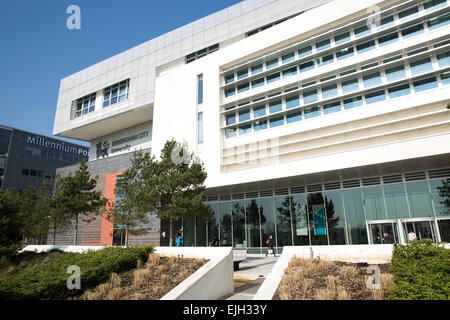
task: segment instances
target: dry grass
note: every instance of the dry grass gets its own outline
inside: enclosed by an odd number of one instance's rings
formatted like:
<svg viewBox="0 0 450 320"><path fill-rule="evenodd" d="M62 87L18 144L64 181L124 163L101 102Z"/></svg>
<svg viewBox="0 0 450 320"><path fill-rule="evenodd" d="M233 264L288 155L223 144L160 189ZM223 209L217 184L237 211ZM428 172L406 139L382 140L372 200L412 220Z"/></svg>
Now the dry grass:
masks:
<svg viewBox="0 0 450 320"><path fill-rule="evenodd" d="M108 282L100 285L92 290L85 292L81 299L86 300L158 300L170 291L206 263L206 260L198 259L181 259L174 257L166 258L155 254L151 254L146 264L143 265L142 262L138 262L138 268L119 275L117 274L112 274Z"/></svg>
<svg viewBox="0 0 450 320"><path fill-rule="evenodd" d="M367 268L358 268L354 265L345 263L301 259L294 257L290 262L277 291L274 297L275 300L383 300L392 280L392 276L386 272L386 265L382 266L381 283L383 288L372 290L368 288L366 282L369 276L366 272Z"/></svg>

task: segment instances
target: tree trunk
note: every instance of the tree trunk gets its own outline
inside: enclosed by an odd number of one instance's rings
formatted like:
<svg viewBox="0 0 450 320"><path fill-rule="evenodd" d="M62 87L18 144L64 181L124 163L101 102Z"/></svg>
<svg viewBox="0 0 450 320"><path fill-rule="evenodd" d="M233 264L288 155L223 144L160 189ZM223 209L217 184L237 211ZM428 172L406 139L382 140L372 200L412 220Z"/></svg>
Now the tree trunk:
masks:
<svg viewBox="0 0 450 320"><path fill-rule="evenodd" d="M125 241L125 247L128 247L128 239L129 231L129 227L130 226L126 225Z"/></svg>
<svg viewBox="0 0 450 320"><path fill-rule="evenodd" d="M172 247L173 245L173 222L171 218L169 221L169 247Z"/></svg>
<svg viewBox="0 0 450 320"><path fill-rule="evenodd" d="M53 245L55 245L56 241L56 223L53 227Z"/></svg>
<svg viewBox="0 0 450 320"><path fill-rule="evenodd" d="M74 246L75 245L77 245L78 235L78 215L76 215L75 230Z"/></svg>

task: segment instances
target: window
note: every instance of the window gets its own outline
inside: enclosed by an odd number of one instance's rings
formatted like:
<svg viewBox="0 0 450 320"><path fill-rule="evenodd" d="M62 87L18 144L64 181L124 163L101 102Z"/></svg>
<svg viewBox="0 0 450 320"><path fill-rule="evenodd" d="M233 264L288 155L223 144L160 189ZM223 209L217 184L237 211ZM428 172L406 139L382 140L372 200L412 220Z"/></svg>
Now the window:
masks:
<svg viewBox="0 0 450 320"><path fill-rule="evenodd" d="M333 53L332 53L319 57L317 60L317 64L319 67L325 65L329 64L334 62L334 57Z"/></svg>
<svg viewBox="0 0 450 320"><path fill-rule="evenodd" d="M242 122L250 120L250 111L249 109L244 111L239 112L239 121Z"/></svg>
<svg viewBox="0 0 450 320"><path fill-rule="evenodd" d="M372 40L357 44L356 47L359 54L375 49L375 40Z"/></svg>
<svg viewBox="0 0 450 320"><path fill-rule="evenodd" d="M431 77L429 77L420 79L413 81L413 84L416 92L420 92L438 87L438 85L437 80L435 76Z"/></svg>
<svg viewBox="0 0 450 320"><path fill-rule="evenodd" d="M331 43L330 39L327 39L320 41L316 43L316 50L317 52L322 51L326 49L331 47Z"/></svg>
<svg viewBox="0 0 450 320"><path fill-rule="evenodd" d="M312 46L310 45L299 49L298 53L300 58L303 57L307 56L311 54L312 54Z"/></svg>
<svg viewBox="0 0 450 320"><path fill-rule="evenodd" d="M379 72L377 72L375 73L363 76L363 80L365 88L368 88L376 86L381 84L381 76Z"/></svg>
<svg viewBox="0 0 450 320"><path fill-rule="evenodd" d="M423 3L425 10L429 11L433 10L446 6L446 0L428 0Z"/></svg>
<svg viewBox="0 0 450 320"><path fill-rule="evenodd" d="M250 86L249 82L245 82L247 83L244 83L238 86L237 89L238 93L241 93L249 90Z"/></svg>
<svg viewBox="0 0 450 320"><path fill-rule="evenodd" d="M318 97L317 90L313 90L315 91L304 92L303 95L304 104L308 104L314 102L318 100Z"/></svg>
<svg viewBox="0 0 450 320"><path fill-rule="evenodd" d="M394 25L394 18L392 15L387 17L382 17L380 20L380 24L379 29L383 29L388 27Z"/></svg>
<svg viewBox="0 0 450 320"><path fill-rule="evenodd" d="M343 33L338 35L334 37L335 41L335 44L338 45L342 43L344 43L350 40L350 32L345 32Z"/></svg>
<svg viewBox="0 0 450 320"><path fill-rule="evenodd" d="M267 129L267 122L268 124L267 120L263 120L261 121L255 121L254 125L254 129L255 131L259 131L262 130Z"/></svg>
<svg viewBox="0 0 450 320"><path fill-rule="evenodd" d="M129 89L129 79L126 80L121 82L113 85L104 89L103 92L104 92L103 107L106 107L128 99Z"/></svg>
<svg viewBox="0 0 450 320"><path fill-rule="evenodd" d="M343 81L342 84L343 93L345 94L359 90L359 84L358 79L353 79L351 80Z"/></svg>
<svg viewBox="0 0 450 320"><path fill-rule="evenodd" d="M449 85L450 83L450 71L449 71L442 73L440 76L441 80L444 86L445 85Z"/></svg>
<svg viewBox="0 0 450 320"><path fill-rule="evenodd" d="M227 138L235 137L236 135L236 129L234 128L232 129L227 129L225 130L225 134Z"/></svg>
<svg viewBox="0 0 450 320"><path fill-rule="evenodd" d="M371 91L373 92L368 93L365 95L366 103L369 104L377 103L378 102L386 100L384 88L383 90Z"/></svg>
<svg viewBox="0 0 450 320"><path fill-rule="evenodd" d="M396 31L391 33L390 33L380 37L379 39L378 37L378 42L380 46L384 46L395 42L398 41L399 37L398 32Z"/></svg>
<svg viewBox="0 0 450 320"><path fill-rule="evenodd" d="M340 101L336 101L334 102L333 102L326 104L323 105L323 110L325 115L341 111L341 103Z"/></svg>
<svg viewBox="0 0 450 320"><path fill-rule="evenodd" d="M271 114L282 111L282 102L281 100L277 100L269 103L269 110L270 114Z"/></svg>
<svg viewBox="0 0 450 320"><path fill-rule="evenodd" d="M225 78L225 84L228 84L234 82L235 78L234 79L234 74L229 74L231 75L226 75Z"/></svg>
<svg viewBox="0 0 450 320"><path fill-rule="evenodd" d="M398 13L398 15L401 20L406 18L410 18L417 15L419 11L417 6L413 6L415 7L409 8L407 9Z"/></svg>
<svg viewBox="0 0 450 320"><path fill-rule="evenodd" d="M442 53L437 55L438 63L439 63L439 67L442 68L450 66L450 51L448 52Z"/></svg>
<svg viewBox="0 0 450 320"><path fill-rule="evenodd" d="M356 97L347 98L349 99L344 99L344 108L345 110L350 109L357 107L359 107L363 105L362 100L362 96L354 96Z"/></svg>
<svg viewBox="0 0 450 320"><path fill-rule="evenodd" d="M305 108L304 113L305 111L305 119L309 119L317 117L321 115L321 111L319 106L315 106L313 107Z"/></svg>
<svg viewBox="0 0 450 320"><path fill-rule="evenodd" d="M233 112L233 114L226 115L226 125L231 125L236 123L236 116Z"/></svg>
<svg viewBox="0 0 450 320"><path fill-rule="evenodd" d="M337 85L330 85L332 86L327 86L322 88L322 95L323 99L328 99L338 95L338 92Z"/></svg>
<svg viewBox="0 0 450 320"><path fill-rule="evenodd" d="M405 39L410 37L421 33L424 32L424 28L423 23L421 23L401 29L401 33L403 38Z"/></svg>
<svg viewBox="0 0 450 320"><path fill-rule="evenodd" d="M271 128L278 127L284 125L284 117L282 116L280 117L278 117L270 119L270 126Z"/></svg>
<svg viewBox="0 0 450 320"><path fill-rule="evenodd" d="M272 83L276 81L280 80L280 73L278 72L271 74L267 76L267 84Z"/></svg>
<svg viewBox="0 0 450 320"><path fill-rule="evenodd" d="M294 95L296 96L291 96L286 98L286 108L289 109L294 108L300 106L300 100L298 95Z"/></svg>
<svg viewBox="0 0 450 320"><path fill-rule="evenodd" d="M247 134L251 132L251 124L247 125L244 126L240 127L239 128L239 135L243 135Z"/></svg>
<svg viewBox="0 0 450 320"><path fill-rule="evenodd" d="M352 56L354 55L354 49L353 47L349 47L344 49L338 50L336 52L336 56L338 61Z"/></svg>
<svg viewBox="0 0 450 320"><path fill-rule="evenodd" d="M248 69L244 69L237 72L237 78L238 80L248 77Z"/></svg>
<svg viewBox="0 0 450 320"><path fill-rule="evenodd" d="M230 88L225 89L225 97L229 97L234 95L236 92L236 88L234 87Z"/></svg>
<svg viewBox="0 0 450 320"><path fill-rule="evenodd" d="M278 66L278 57L273 57L275 58L270 58L270 59L266 61L266 69L270 69L275 67Z"/></svg>
<svg viewBox="0 0 450 320"><path fill-rule="evenodd" d="M430 57L416 61L410 62L410 66L412 74L415 75L421 74L427 72L432 71L433 69Z"/></svg>
<svg viewBox="0 0 450 320"><path fill-rule="evenodd" d="M219 44L215 44L207 48L205 48L193 53L186 56L185 60L187 64L192 62L216 51L219 50Z"/></svg>
<svg viewBox="0 0 450 320"><path fill-rule="evenodd" d="M198 98L197 104L202 104L203 102L203 74L199 75L198 74L197 78Z"/></svg>
<svg viewBox="0 0 450 320"><path fill-rule="evenodd" d="M400 84L393 87L388 88L389 97L392 99L395 98L410 94L410 87L409 83L402 83L404 84Z"/></svg>
<svg viewBox="0 0 450 320"><path fill-rule="evenodd" d="M282 63L284 64L289 62L295 60L295 52L291 52L291 53L286 54L282 56Z"/></svg>
<svg viewBox="0 0 450 320"><path fill-rule="evenodd" d="M297 73L297 66L294 66L283 70L283 76L284 78L296 75Z"/></svg>
<svg viewBox="0 0 450 320"><path fill-rule="evenodd" d="M288 113L286 117L287 119L287 124L289 124L303 120L302 119L302 111L298 111L293 113Z"/></svg>
<svg viewBox="0 0 450 320"><path fill-rule="evenodd" d="M89 113L95 111L95 106L96 94L94 93L92 94L84 97L77 100L76 103L75 117L78 117Z"/></svg>
<svg viewBox="0 0 450 320"><path fill-rule="evenodd" d="M261 73L263 70L263 64L261 63L251 67L252 76L253 75L259 73Z"/></svg>
<svg viewBox="0 0 450 320"><path fill-rule="evenodd" d="M252 81L252 88L256 88L264 85L265 83L265 79L263 76L262 78L258 78Z"/></svg>
<svg viewBox="0 0 450 320"><path fill-rule="evenodd" d="M371 33L371 31L366 24L361 26L354 29L356 30L354 30L356 38L359 38L363 36L367 35Z"/></svg>
<svg viewBox="0 0 450 320"><path fill-rule="evenodd" d="M253 110L254 118L258 118L266 115L266 106L264 105L260 106L258 106L253 108Z"/></svg>
<svg viewBox="0 0 450 320"><path fill-rule="evenodd" d="M203 144L203 112L199 112L198 115L198 144Z"/></svg>
<svg viewBox="0 0 450 320"><path fill-rule="evenodd" d="M385 70L386 76L388 82L392 82L398 80L403 79L407 76L406 75L405 69L403 65L399 65L401 66L396 66Z"/></svg>
<svg viewBox="0 0 450 320"><path fill-rule="evenodd" d="M301 72L305 72L307 71L315 68L314 60L310 60L305 62L299 65L300 69Z"/></svg>
<svg viewBox="0 0 450 320"><path fill-rule="evenodd" d="M450 12L448 12L436 17L432 18L426 21L427 25L430 30L432 30L436 28L441 27L448 24L450 21Z"/></svg>

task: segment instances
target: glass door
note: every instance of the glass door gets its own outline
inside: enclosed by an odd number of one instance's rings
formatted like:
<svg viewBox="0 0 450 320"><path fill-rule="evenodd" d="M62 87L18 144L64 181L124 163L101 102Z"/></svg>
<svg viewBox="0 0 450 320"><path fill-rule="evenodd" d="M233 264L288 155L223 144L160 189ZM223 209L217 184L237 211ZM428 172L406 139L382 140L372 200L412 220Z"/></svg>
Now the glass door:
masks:
<svg viewBox="0 0 450 320"><path fill-rule="evenodd" d="M368 224L370 240L371 244L389 244L398 243L399 239L397 227L397 223L393 222L374 222Z"/></svg>
<svg viewBox="0 0 450 320"><path fill-rule="evenodd" d="M403 225L407 242L409 243L414 240L419 240L428 239L434 241L432 242L437 242L437 239L433 221L403 221Z"/></svg>

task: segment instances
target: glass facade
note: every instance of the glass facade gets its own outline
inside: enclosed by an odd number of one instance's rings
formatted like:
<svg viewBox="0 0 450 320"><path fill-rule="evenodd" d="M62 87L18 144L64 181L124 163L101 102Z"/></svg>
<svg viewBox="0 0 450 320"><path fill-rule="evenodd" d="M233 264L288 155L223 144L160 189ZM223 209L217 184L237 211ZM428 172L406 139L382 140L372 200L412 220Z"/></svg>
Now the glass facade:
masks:
<svg viewBox="0 0 450 320"><path fill-rule="evenodd" d="M0 128L0 190L1 190L4 178L4 176L6 169L6 162L7 162L10 143L12 131L11 130Z"/></svg>
<svg viewBox="0 0 450 320"><path fill-rule="evenodd" d="M422 238L427 237L435 241L444 241L450 239L450 169L446 169L446 174L439 178L431 178L436 175L430 171L428 179L408 181L407 177L389 181L388 177L336 182L320 185L266 191L219 197L213 201L205 202L214 210L214 215L206 223L196 225L196 237L185 238L185 246L196 246L210 245L214 234L218 237L222 246L232 246L236 248L245 249L252 253L264 253L266 239L272 234L278 253L285 246L380 244L393 243L407 243L407 233L413 229ZM183 228L188 235L193 233L194 221L186 220ZM403 228L403 240L399 229ZM369 179L373 183L366 183Z"/></svg>

